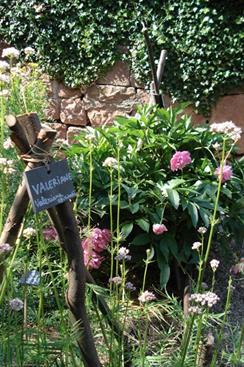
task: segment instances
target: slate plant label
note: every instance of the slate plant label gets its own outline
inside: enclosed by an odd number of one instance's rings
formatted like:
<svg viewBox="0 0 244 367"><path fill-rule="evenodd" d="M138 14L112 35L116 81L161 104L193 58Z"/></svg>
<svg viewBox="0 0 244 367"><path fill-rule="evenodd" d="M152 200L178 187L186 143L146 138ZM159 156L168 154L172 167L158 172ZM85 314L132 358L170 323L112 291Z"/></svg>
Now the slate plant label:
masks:
<svg viewBox="0 0 244 367"><path fill-rule="evenodd" d="M32 270L28 272L21 277L20 282L19 280L20 285L27 286L38 286L40 283L40 272L35 270Z"/></svg>
<svg viewBox="0 0 244 367"><path fill-rule="evenodd" d="M35 213L44 210L62 203L76 196L73 184L71 174L69 170L68 165L66 160L61 160L56 162L51 163L47 166L42 166L31 170L24 173L28 193Z"/></svg>

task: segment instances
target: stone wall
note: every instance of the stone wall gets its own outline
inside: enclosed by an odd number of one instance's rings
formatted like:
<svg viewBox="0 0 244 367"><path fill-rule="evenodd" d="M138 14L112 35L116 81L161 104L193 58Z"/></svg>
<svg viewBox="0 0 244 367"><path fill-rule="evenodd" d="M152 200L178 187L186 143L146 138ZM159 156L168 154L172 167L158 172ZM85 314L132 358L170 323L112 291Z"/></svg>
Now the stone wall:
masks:
<svg viewBox="0 0 244 367"><path fill-rule="evenodd" d="M85 126L97 126L103 124L111 124L115 116L120 115L132 115L135 111L136 105L149 101L149 97L141 85L137 84L131 74L127 65L123 62L119 60L105 76L99 79L91 86L87 88L82 87L73 89L69 88L54 80L50 81L48 85L49 108L47 109L46 114L48 119L56 120L55 126L60 133L60 137L67 137L68 141L73 141L73 136L79 133L80 129Z"/></svg>
<svg viewBox="0 0 244 367"><path fill-rule="evenodd" d="M59 132L59 137L67 138L70 143L75 135L79 133L81 128L85 126L97 126L103 124L111 124L116 115L130 115L134 113L136 105L149 102L149 97L141 85L136 82L126 63L118 61L105 76L99 79L91 86L87 88L82 87L73 89L69 88L54 80L48 83L48 95L50 103L47 112L47 117L56 121L55 127ZM230 93L220 98L217 104L212 110L211 116L208 120L209 123L227 121L231 120L243 129L243 136L239 146L239 153L244 155L244 89L237 89ZM198 124L206 122L206 118L200 115L196 114L192 108L188 107L185 112L192 115L193 122ZM165 100L167 107L172 104L170 98L166 97Z"/></svg>

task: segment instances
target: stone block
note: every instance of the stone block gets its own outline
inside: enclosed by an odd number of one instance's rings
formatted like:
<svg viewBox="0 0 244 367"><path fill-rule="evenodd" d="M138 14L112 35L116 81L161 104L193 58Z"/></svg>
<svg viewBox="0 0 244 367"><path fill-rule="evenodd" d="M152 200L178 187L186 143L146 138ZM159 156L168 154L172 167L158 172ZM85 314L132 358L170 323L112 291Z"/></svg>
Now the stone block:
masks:
<svg viewBox="0 0 244 367"><path fill-rule="evenodd" d="M63 123L69 125L73 125L84 126L86 125L88 121L87 116L82 100L79 98L71 98L67 99L62 99L61 102L61 107L60 118Z"/></svg>
<svg viewBox="0 0 244 367"><path fill-rule="evenodd" d="M46 110L45 111L45 115L48 120L59 120L60 118L61 104L61 100L58 98L49 98L48 101L48 106Z"/></svg>
<svg viewBox="0 0 244 367"><path fill-rule="evenodd" d="M77 140L74 138L77 136L81 133L82 129L83 128L75 127L69 127L67 133L67 140L69 144L73 144L77 143Z"/></svg>
<svg viewBox="0 0 244 367"><path fill-rule="evenodd" d="M122 116L126 115L125 111L124 111L120 109L119 110L117 106L109 105L111 106L103 106L99 108L94 108L87 112L91 125L94 126L105 125L103 124L109 125L113 123L115 117L123 115Z"/></svg>
<svg viewBox="0 0 244 367"><path fill-rule="evenodd" d="M149 104L150 98L149 92L148 94L144 89L137 89L137 96L136 98L138 102L138 104Z"/></svg>
<svg viewBox="0 0 244 367"><path fill-rule="evenodd" d="M184 113L187 115L191 115L192 119L192 123L198 125L198 124L202 124L206 122L207 118L200 114L199 114L195 111L193 106L187 106L189 107L185 108Z"/></svg>
<svg viewBox="0 0 244 367"><path fill-rule="evenodd" d="M104 85L125 86L129 86L131 85L130 78L130 72L128 64L122 61L117 61L107 73L96 81L96 84L100 85L100 84Z"/></svg>
<svg viewBox="0 0 244 367"><path fill-rule="evenodd" d="M221 97L218 101L215 107L213 108L210 123L216 122L233 121L237 126L242 128L243 133L242 134L242 139L238 143L239 150L238 153L240 154L244 154L244 93L239 95L230 95Z"/></svg>
<svg viewBox="0 0 244 367"><path fill-rule="evenodd" d="M135 88L129 87L107 86L102 86L94 85L88 89L86 94L83 100L86 111L87 111L88 117L92 125L100 125L105 123L109 124L113 122L115 116L119 115L123 116L130 113L134 110L135 106L138 102L136 93Z"/></svg>
<svg viewBox="0 0 244 367"><path fill-rule="evenodd" d="M82 93L81 88L72 88L68 87L63 84L60 84L59 93L58 91L58 96L61 98L67 98L65 99L74 98L78 98L82 96Z"/></svg>
<svg viewBox="0 0 244 367"><path fill-rule="evenodd" d="M48 126L48 127L57 131L56 139L66 139L67 127L67 125L60 123L46 123L44 124Z"/></svg>
<svg viewBox="0 0 244 367"><path fill-rule="evenodd" d="M85 96L83 101L86 108L90 106L97 106L98 104L102 105L104 103L112 103L117 104L121 103L128 104L130 100L135 99L136 95L135 88L129 87L124 87L108 85L93 85L87 89Z"/></svg>
<svg viewBox="0 0 244 367"><path fill-rule="evenodd" d="M232 121L237 125L244 128L244 94L239 94L241 95L230 95L222 97L219 99L215 107L213 108L210 122L217 122Z"/></svg>

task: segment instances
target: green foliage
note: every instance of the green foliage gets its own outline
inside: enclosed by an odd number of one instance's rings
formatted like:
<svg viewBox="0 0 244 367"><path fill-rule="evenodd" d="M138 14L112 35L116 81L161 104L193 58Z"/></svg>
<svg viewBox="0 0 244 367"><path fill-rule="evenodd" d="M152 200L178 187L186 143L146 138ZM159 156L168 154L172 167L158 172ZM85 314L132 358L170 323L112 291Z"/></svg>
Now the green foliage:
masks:
<svg viewBox="0 0 244 367"><path fill-rule="evenodd" d="M77 197L83 225L87 225L89 213L89 200L90 174L92 169L92 226L109 227L110 218L110 200L112 200L113 218L115 224L119 206L120 214L120 230L124 241L129 244L132 252L136 259L140 258L151 245L155 246L156 256L161 273L161 284L165 285L170 277L169 266L175 258L180 264L187 264L196 262L196 256L191 249L192 243L200 238L196 228L202 226L209 227L216 197L218 182L214 173L216 168L220 163L220 153L215 151L213 147L215 143L222 144L223 137L210 131L208 126L193 127L188 116L182 114L182 109L163 109L146 107L140 109L134 118L118 117L114 126L99 128L95 130L89 127L82 134L78 140L79 144L72 147L69 152L75 180L79 193ZM236 235L244 229L244 222L243 201L240 194L243 190L243 162L230 157L235 176L222 186L222 192L218 210L219 223L220 233L229 239L235 229ZM170 171L170 161L175 151L190 151L192 162L182 170L174 172ZM164 223L168 229L167 233L157 235L153 233L152 226L156 223ZM103 163L107 157L115 157L119 162L118 166L113 168L104 167ZM227 150L230 146L230 141L227 137ZM111 197L111 177L113 193ZM235 220L235 228L230 224Z"/></svg>
<svg viewBox="0 0 244 367"><path fill-rule="evenodd" d="M165 48L169 52L162 89L178 99L193 102L198 109L206 114L219 95L233 87L243 85L243 34L244 12L241 0L229 1L191 0L163 1L134 0L129 2L121 0L116 2L88 0L81 2L77 0L67 1L46 0L41 2L34 0L27 1L19 0L12 1L2 0L0 7L1 16L0 25L0 34L19 48L32 44L38 52L37 57L44 69L51 75L64 80L68 84L74 86L80 84L89 85L110 67L118 59L124 58L129 61L136 76L148 84L150 77L147 54L143 38L141 21L146 22L153 45L155 57L159 57L160 49Z"/></svg>

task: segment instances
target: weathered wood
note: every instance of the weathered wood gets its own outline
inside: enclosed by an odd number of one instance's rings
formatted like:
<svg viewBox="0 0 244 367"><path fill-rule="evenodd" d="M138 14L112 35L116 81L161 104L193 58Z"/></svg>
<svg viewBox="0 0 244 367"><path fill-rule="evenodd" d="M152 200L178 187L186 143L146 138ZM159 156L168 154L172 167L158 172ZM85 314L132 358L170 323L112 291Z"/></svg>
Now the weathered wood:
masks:
<svg viewBox="0 0 244 367"><path fill-rule="evenodd" d="M129 343L129 339L127 335L123 335L123 331L120 326L114 318L108 305L103 297L92 290L92 300L94 307L98 307L103 316L104 316L115 335L120 342L124 337L124 353L125 367L131 367L131 349ZM53 225L56 229L58 234L60 244L64 251L67 252L67 248L65 244L62 221L61 223L59 216L55 207L48 209L48 213L51 221ZM85 268L85 275L86 283L88 283L96 285L96 283L90 272Z"/></svg>
<svg viewBox="0 0 244 367"><path fill-rule="evenodd" d="M161 107L165 107L165 104L163 96L159 91L160 85L161 84L166 60L167 52L166 50L162 50L160 56L160 58L158 64L156 75L156 81L157 87L155 87L155 81L151 82L150 87L150 99L149 104L152 105L158 105ZM158 93L156 92L158 89Z"/></svg>
<svg viewBox="0 0 244 367"><path fill-rule="evenodd" d="M15 116L11 115L7 115L9 116L6 116L6 122L8 126L12 132L11 137L12 140L16 145L20 153L23 154L27 153L30 149L30 147L26 137L23 129L16 119Z"/></svg>
<svg viewBox="0 0 244 367"><path fill-rule="evenodd" d="M64 204L63 210L69 209L67 215L63 214L68 221L68 225L71 225L70 229L74 234L75 242L70 245L70 240L65 231L63 237L64 241L63 246L66 251L69 260L70 268L69 275L70 273L69 287L67 297L67 303L75 319L75 321L79 323L80 333L78 340L78 344L81 350L85 363L86 367L100 367L101 365L98 358L87 315L85 305L85 267L82 262L83 256L82 250L80 244L78 228L77 228L72 210L71 204L68 202ZM57 131L42 129L36 114L28 114L23 116L18 116L16 119L12 117L8 119L8 124L13 133L13 140L18 141L18 146L22 155L21 156L27 164L26 171L43 164L43 160L46 158L56 134ZM7 220L0 238L1 243L8 243L14 247L29 201L25 183L26 182L22 181L13 204L10 210ZM3 277L4 268L2 265L0 272Z"/></svg>
<svg viewBox="0 0 244 367"><path fill-rule="evenodd" d="M143 27L142 31L144 35L145 41L147 47L148 53L149 62L151 70L153 86L154 86L154 94L160 95L159 94L159 90L157 76L156 68L155 63L153 57L153 55L151 43L149 38L148 31L144 23L143 22Z"/></svg>
<svg viewBox="0 0 244 367"><path fill-rule="evenodd" d="M80 334L78 338L78 342L84 361L86 367L100 367L101 365L96 350L85 306L85 281L95 284L94 280L84 265L83 258L83 251L80 242L79 233L72 207L69 201L59 205L55 208L48 209L49 215L59 235L60 243L67 255L69 264L69 285L66 300L74 320L80 329ZM57 131L51 130L41 129L40 121L35 113L23 115L16 118L10 115L7 120L8 125L12 131L12 138L19 150L22 158L27 165L26 170L28 170L43 164L43 160L46 159ZM29 201L24 180L19 187L13 204L10 210L4 229L0 238L0 243L8 243L12 246L14 246L20 230L21 226ZM112 316L110 311L104 299L93 291L93 302L98 305L100 310L106 317L113 331L118 339L124 341L125 347L125 367L131 367L130 350L127 336L123 337L123 332ZM4 268L0 266L0 283Z"/></svg>
<svg viewBox="0 0 244 367"><path fill-rule="evenodd" d="M16 119L19 125L20 125L24 132L30 146L31 147L35 144L37 135L41 129L41 124L37 114L32 112L27 114L17 116Z"/></svg>
<svg viewBox="0 0 244 367"><path fill-rule="evenodd" d="M0 243L7 243L13 247L14 247L20 231L22 221L23 221L28 205L29 201L29 197L27 191L24 179L22 181L18 188L14 201L11 207L8 215L2 232L0 238ZM48 153L51 147L53 141L56 135L56 131L52 130L49 131L45 130L41 130L38 135L36 145L37 148L44 152ZM41 162L38 163L28 162L25 170L29 170L42 164ZM0 264L0 285L3 279L4 273L4 264Z"/></svg>
<svg viewBox="0 0 244 367"><path fill-rule="evenodd" d="M157 68L157 78L158 86L160 86L160 84L162 81L163 74L166 61L167 51L165 50L161 50L161 52Z"/></svg>
<svg viewBox="0 0 244 367"><path fill-rule="evenodd" d="M68 200L67 202L57 205L56 208L58 215L63 226L64 246L68 259L69 266L68 289L66 296L66 302L75 320L79 325L81 332L78 338L78 344L81 350L86 366L91 367L102 367L98 357L86 311L85 302L85 291L86 275L80 238L78 228L71 204Z"/></svg>

